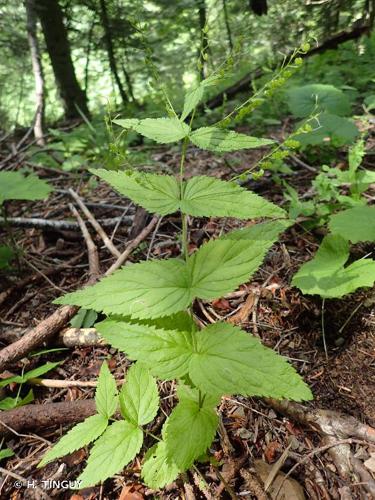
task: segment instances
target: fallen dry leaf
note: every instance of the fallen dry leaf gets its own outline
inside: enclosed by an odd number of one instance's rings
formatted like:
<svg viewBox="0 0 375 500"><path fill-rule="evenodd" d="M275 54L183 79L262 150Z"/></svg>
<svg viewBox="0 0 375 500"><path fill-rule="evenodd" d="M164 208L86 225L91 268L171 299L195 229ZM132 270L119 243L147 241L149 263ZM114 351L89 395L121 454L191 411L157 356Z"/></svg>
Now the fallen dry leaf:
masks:
<svg viewBox="0 0 375 500"><path fill-rule="evenodd" d="M280 471L279 471L274 480L268 489L267 492L270 496L272 500L305 500L305 495L302 486L294 479L289 477L285 479L286 474ZM272 468L273 467L262 460L256 460L254 463L255 470L264 483L267 479Z"/></svg>
<svg viewBox="0 0 375 500"><path fill-rule="evenodd" d="M119 500L143 500L144 497L137 489L141 488L141 485L131 484L129 485L125 485L123 488L119 497Z"/></svg>

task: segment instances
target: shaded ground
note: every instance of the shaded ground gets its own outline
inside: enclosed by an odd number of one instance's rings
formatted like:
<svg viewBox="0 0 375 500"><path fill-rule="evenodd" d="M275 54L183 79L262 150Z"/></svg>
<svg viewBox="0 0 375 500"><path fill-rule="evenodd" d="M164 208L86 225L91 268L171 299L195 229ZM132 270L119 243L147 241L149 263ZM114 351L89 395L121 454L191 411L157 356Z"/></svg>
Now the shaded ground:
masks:
<svg viewBox="0 0 375 500"><path fill-rule="evenodd" d="M236 292L211 303L200 302L195 305L196 316L204 323L236 317L238 324L261 338L263 343L287 357L312 388L316 399L309 406L342 411L370 424L375 425L375 315L373 290L361 291L342 301L327 301L325 308L325 332L328 349L328 359L322 344L321 303L319 298L302 296L298 290L290 287L291 278L301 264L315 252L321 236L305 231L299 224L285 233L279 242L273 246L261 268L251 281ZM281 470L286 471L319 445L319 435L278 414L261 399L224 398L220 407L223 425L211 449L220 465L216 468L203 464L193 473L161 492L148 491L140 482L140 464L137 460L123 472L101 487L91 488L77 493L52 489L47 493L53 498L119 498L126 500L144 498L208 498L208 487L213 498L230 498L231 493L240 498L249 498L246 481L239 469L251 470L255 460L260 459L267 464L274 464L288 447L288 453ZM56 308L51 303L54 298L83 284L88 266L84 244L79 231L45 231L38 229L14 229L14 237L23 251L19 270L0 276L0 293L31 274L35 274L36 281L12 293L0 307L0 338L4 346L10 334L37 324ZM11 216L35 217L73 220L67 206L72 201L65 189L68 184L75 188L86 202L118 205L125 209L89 207L98 219L134 213L134 208L103 184L88 185L86 174L56 175L44 172L58 190L46 202L30 203L8 203L8 211ZM40 470L35 468L50 441L54 443L64 430L53 428L8 439L7 444L16 454L0 464L6 469L28 479L75 479L84 465L86 451L81 450ZM97 377L102 360L111 354L110 367L116 378L123 378L128 362L123 354L105 346L75 348L40 355L20 361L14 368L15 373L38 366L46 361L58 360L62 364L47 376L56 379L91 381ZM317 453L299 467L292 475L304 489L307 498L340 498L340 488L348 487L353 498L360 498L354 484L344 484L330 458L324 453ZM255 162L260 152L240 153L214 159L207 153L190 150L187 157L187 170L191 175L204 174L225 178ZM179 244L173 235L180 223L176 216L163 219L157 230L133 254L130 260L137 261L146 258L176 256L179 252ZM54 401L69 401L94 397L94 388L52 388L34 386L35 403L42 404ZM223 219L194 220L190 224L191 251L207 239L235 226L237 222ZM0 497L16 499L39 497L33 489L14 488L14 479L3 474ZM279 189L266 177L259 181L250 183L250 188L278 203L283 200ZM174 386L170 383L161 385L163 411L158 422L160 427L173 402ZM154 154L153 159L173 171L178 164L179 154L161 150ZM302 191L308 189L314 173L301 168L293 178ZM127 242L129 226L121 224L113 232L113 241L122 249ZM113 259L105 248L100 248L101 267L104 271ZM353 446L361 459L369 458L368 448L357 443ZM287 497L301 499L298 484ZM63 262L68 266L59 272L49 272ZM16 387L9 387L4 395L15 395ZM70 259L82 254L76 263L69 264ZM202 476L209 486L202 486ZM223 477L230 486L224 487Z"/></svg>

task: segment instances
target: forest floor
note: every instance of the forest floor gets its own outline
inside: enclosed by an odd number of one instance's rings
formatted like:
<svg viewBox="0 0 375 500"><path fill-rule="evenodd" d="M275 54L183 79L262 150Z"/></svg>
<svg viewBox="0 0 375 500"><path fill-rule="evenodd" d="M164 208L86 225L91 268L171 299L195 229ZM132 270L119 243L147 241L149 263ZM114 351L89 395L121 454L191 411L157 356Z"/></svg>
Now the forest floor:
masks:
<svg viewBox="0 0 375 500"><path fill-rule="evenodd" d="M220 407L221 423L220 432L210 449L219 465L202 464L161 492L152 491L143 486L140 479L140 462L136 459L125 471L103 485L75 492L54 488L43 490L50 498L138 500L144 498L176 499L229 498L329 499L372 498L370 480L374 470L374 432L368 440L355 434L362 424L375 427L375 290L360 291L342 300L328 300L325 304L324 319L327 354L322 341L322 301L318 297L304 296L290 285L291 278L301 264L315 253L322 236L297 224L286 232L270 251L263 265L250 282L227 296L211 302L198 301L194 310L197 319L205 324L219 320L230 321L259 337L263 343L286 357L304 378L314 392L314 400L302 407L279 407L276 402L256 398L224 397ZM82 287L88 280L88 258L79 225L70 229L13 228L13 235L22 252L19 269L0 276L0 342L2 347L20 338L26 330L37 325L57 308L51 302L61 294ZM9 216L74 221L68 205L74 201L66 189L72 186L98 220L123 217L121 222L106 229L116 247L122 251L149 221L129 203L101 182L93 183L87 175L38 169L38 174L53 184L55 191L43 202L8 202ZM92 399L95 389L89 383L95 380L103 360L110 357L109 366L116 379L123 379L129 362L123 354L100 343L93 345L78 345L22 359L9 367L2 377L32 369L48 361L60 361L59 366L42 378L69 382L56 387L47 387L33 381L34 404L47 406L53 403ZM75 480L84 465L87 451L80 450L39 470L36 466L46 449L62 435L67 426L52 423L47 427L6 433L5 442L16 454L2 463L1 499L41 498L41 491L31 488L15 488L17 475L28 481L57 480ZM187 152L187 175L204 174L227 178L253 164L260 153L255 151L236 153L214 158L208 153L192 149ZM179 243L174 236L179 221L176 216L165 217L130 256L130 261L176 256L180 253ZM238 225L233 219L211 219L190 220L190 251L204 241ZM248 187L278 204L283 202L281 190L266 174L261 180L249 182ZM177 151L159 148L152 153L153 159L170 171L176 171L180 157ZM313 166L309 169L299 165L290 180L300 193L307 191L315 174ZM170 410L174 396L174 384L164 382L161 386L162 410L157 421L159 428ZM92 230L92 235L99 251L101 272L105 271L115 259ZM335 424L337 413L321 413L321 409L343 413L351 432ZM331 418L330 426L338 432L329 433L319 419ZM358 465L353 469L343 470L350 454ZM3 396L16 395L17 387L12 385L3 391ZM43 349L59 346L56 338ZM23 386L22 395L26 394L31 386ZM333 446L329 438L343 443ZM375 249L367 244L366 253ZM268 483L267 493L262 483ZM363 486L368 481L370 490Z"/></svg>

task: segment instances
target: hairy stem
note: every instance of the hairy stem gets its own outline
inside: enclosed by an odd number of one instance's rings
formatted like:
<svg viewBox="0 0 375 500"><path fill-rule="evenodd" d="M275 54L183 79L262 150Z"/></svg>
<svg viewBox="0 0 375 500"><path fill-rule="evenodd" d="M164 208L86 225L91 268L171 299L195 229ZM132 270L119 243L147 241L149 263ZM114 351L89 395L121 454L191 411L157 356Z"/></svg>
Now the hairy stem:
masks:
<svg viewBox="0 0 375 500"><path fill-rule="evenodd" d="M181 237L182 239L182 252L186 261L188 257L188 246L187 223L187 215L183 213L181 214L182 222L182 233ZM182 144L182 149L180 165L179 179L180 181L180 198L182 198L183 194L184 167L186 155L186 151L188 142L188 138L185 138Z"/></svg>

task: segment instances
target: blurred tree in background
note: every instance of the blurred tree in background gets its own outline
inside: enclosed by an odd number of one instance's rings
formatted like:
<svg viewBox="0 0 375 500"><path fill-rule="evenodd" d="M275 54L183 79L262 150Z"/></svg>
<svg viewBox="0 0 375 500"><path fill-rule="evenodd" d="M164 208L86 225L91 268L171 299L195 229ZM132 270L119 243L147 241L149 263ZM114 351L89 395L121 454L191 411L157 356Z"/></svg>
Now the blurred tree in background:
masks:
<svg viewBox="0 0 375 500"><path fill-rule="evenodd" d="M230 97L250 86L254 72L271 67L305 39L315 39L318 47L333 48L346 39L355 38L370 31L374 18L374 0L288 0L281 2L274 0L150 0L28 0L21 2L0 1L0 44L2 56L0 60L0 107L1 129L7 130L15 126L42 125L44 112L46 123L52 123L59 119L81 119L100 112L110 99L118 111L128 108L130 114L133 106L147 107L151 101L162 103L158 73L168 80L168 92L173 99L180 100L184 89L191 86L221 64L233 51L236 55L232 73L225 83ZM214 106L223 102L223 87L213 87L210 94Z"/></svg>

